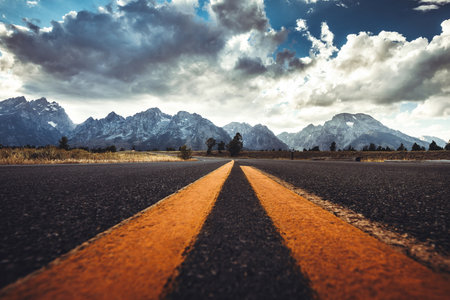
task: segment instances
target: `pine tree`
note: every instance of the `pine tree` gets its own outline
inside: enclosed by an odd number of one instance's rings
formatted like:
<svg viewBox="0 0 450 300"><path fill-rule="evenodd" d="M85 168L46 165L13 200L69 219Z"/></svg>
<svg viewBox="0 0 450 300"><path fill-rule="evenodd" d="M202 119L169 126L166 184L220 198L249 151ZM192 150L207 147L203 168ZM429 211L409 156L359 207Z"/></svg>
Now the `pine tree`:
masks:
<svg viewBox="0 0 450 300"><path fill-rule="evenodd" d="M335 141L333 141L330 146L330 151L336 151L336 145Z"/></svg>
<svg viewBox="0 0 450 300"><path fill-rule="evenodd" d="M222 153L221 151L225 150L225 143L222 141L218 143L218 152L221 153Z"/></svg>
<svg viewBox="0 0 450 300"><path fill-rule="evenodd" d="M429 151L436 151L443 150L443 148L437 145L435 141L434 140L430 143L429 147Z"/></svg>
<svg viewBox="0 0 450 300"><path fill-rule="evenodd" d="M207 153L208 155L211 154L212 148L216 145L216 141L215 139L211 137L212 138L208 138L206 142L207 148Z"/></svg>
<svg viewBox="0 0 450 300"><path fill-rule="evenodd" d="M237 156L242 149L243 147L242 137L240 133L236 133L236 134L232 141L227 145L227 149L230 153L231 156Z"/></svg>
<svg viewBox="0 0 450 300"><path fill-rule="evenodd" d="M397 151L407 151L407 149L403 144L402 142L401 144L397 149Z"/></svg>
<svg viewBox="0 0 450 300"><path fill-rule="evenodd" d="M60 149L69 150L68 138L65 136L63 136L59 141L59 147Z"/></svg>

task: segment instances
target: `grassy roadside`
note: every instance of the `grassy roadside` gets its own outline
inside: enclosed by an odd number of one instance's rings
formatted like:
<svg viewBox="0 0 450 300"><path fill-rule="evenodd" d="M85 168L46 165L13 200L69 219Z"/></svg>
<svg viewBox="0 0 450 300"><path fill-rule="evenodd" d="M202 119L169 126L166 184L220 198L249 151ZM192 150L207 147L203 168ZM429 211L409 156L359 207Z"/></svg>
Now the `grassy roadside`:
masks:
<svg viewBox="0 0 450 300"><path fill-rule="evenodd" d="M293 153L293 159L298 160L357 160L365 162L381 162L389 160L414 161L431 160L450 160L450 151L441 150L443 151L359 151L337 151L333 152L329 151L318 151L296 152ZM282 159L291 159L291 152L287 151L243 151L236 158ZM207 155L205 151L194 151L193 156L230 158L229 154L226 150L219 154L217 151L213 151L211 155Z"/></svg>
<svg viewBox="0 0 450 300"><path fill-rule="evenodd" d="M0 164L4 165L13 164L59 164L82 163L111 163L134 162L154 162L183 161L179 157L167 155L162 153L125 151L100 153L93 153L80 149L64 150L52 146L38 149L20 148L6 148L0 149Z"/></svg>

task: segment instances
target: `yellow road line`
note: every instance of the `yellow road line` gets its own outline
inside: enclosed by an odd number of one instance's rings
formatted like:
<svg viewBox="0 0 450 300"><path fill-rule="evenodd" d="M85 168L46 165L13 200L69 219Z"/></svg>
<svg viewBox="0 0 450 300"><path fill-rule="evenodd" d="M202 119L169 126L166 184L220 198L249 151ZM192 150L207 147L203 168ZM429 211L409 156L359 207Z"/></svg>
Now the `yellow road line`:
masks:
<svg viewBox="0 0 450 300"><path fill-rule="evenodd" d="M312 288L316 291L320 298L329 299L449 299L450 291L450 281L442 276L432 271L359 230L282 186L252 167L241 167L260 201L282 236L302 270L311 280Z"/></svg>
<svg viewBox="0 0 450 300"><path fill-rule="evenodd" d="M155 299L159 298L167 281L176 274L176 269L184 259L183 253L195 240L233 166L232 161L190 185L178 193L171 195L123 224L114 228L94 241L74 251L59 262L51 264L50 267L4 289L0 296L9 299L111 299Z"/></svg>

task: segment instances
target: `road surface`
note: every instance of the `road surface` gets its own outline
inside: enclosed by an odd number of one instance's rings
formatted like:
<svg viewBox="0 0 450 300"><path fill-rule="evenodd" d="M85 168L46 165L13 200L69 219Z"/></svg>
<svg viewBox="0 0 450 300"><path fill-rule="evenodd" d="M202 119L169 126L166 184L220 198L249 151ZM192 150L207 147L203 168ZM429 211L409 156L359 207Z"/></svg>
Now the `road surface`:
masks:
<svg viewBox="0 0 450 300"><path fill-rule="evenodd" d="M323 216L306 224L298 196L272 182L256 170L240 167L248 164L329 200L333 201L423 239L432 238L444 254L448 249L448 187L450 166L419 164L379 164L344 162L313 162L254 160L239 160L232 166L226 161L205 160L200 162L103 165L39 166L1 166L0 183L2 246L0 250L0 270L2 287L39 268L99 233L145 209L139 216L100 236L96 240L53 263L47 270L28 279L24 283L9 287L0 294L9 298L47 298L51 295L72 295L57 282L74 282L67 287L74 293L81 293L84 282L95 287L95 292L86 287L85 296L98 296L103 285L112 284L105 292L120 288L114 281L133 269L125 264L131 260L136 274L146 274L132 280L133 295L174 299L190 298L295 299L323 298L331 292L335 295L376 296L423 296L440 299L449 292L447 277L435 273L325 212ZM148 295L152 269L167 268L157 288L152 288L153 296ZM315 241L304 239L315 230L323 230L322 240L310 235ZM160 200L195 181L193 185L155 205ZM149 263L157 255L164 255L163 263ZM182 234L181 228L194 229ZM156 253L158 246L171 239ZM347 249L353 243L361 246ZM410 287L411 280L415 281L415 288ZM321 208L314 215L321 216ZM156 234L158 225L162 233ZM319 225L325 219L327 225Z"/></svg>
<svg viewBox="0 0 450 300"><path fill-rule="evenodd" d="M204 162L113 164L18 166L0 166L0 227L1 231L0 264L0 287L12 282L18 278L40 268L60 255L67 252L92 237L173 193L224 164L227 161L206 161Z"/></svg>
<svg viewBox="0 0 450 300"><path fill-rule="evenodd" d="M241 164L254 166L296 186L321 197L363 214L366 218L388 224L392 229L414 236L423 241L430 239L435 243L439 251L447 255L450 253L450 164L424 163L366 163L344 162L302 161L248 160L242 160Z"/></svg>

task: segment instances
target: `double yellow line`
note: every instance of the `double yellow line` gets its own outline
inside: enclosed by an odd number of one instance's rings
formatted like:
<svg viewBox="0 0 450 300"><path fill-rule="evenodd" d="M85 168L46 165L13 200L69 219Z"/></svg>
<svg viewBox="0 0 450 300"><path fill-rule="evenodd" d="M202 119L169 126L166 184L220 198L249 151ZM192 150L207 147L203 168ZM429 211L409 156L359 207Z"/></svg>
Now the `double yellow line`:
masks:
<svg viewBox="0 0 450 300"><path fill-rule="evenodd" d="M157 299L161 297L168 282L176 277L178 268L184 260L186 250L192 246L234 165L230 162L178 192L164 199L133 217L119 224L53 262L47 267L3 289L0 293L0 298L13 299L88 299L94 298L109 299ZM252 167L241 167L264 208L273 221L303 272L310 279L312 287L321 299L446 299L450 296L449 280L435 273L339 219L270 179Z"/></svg>

